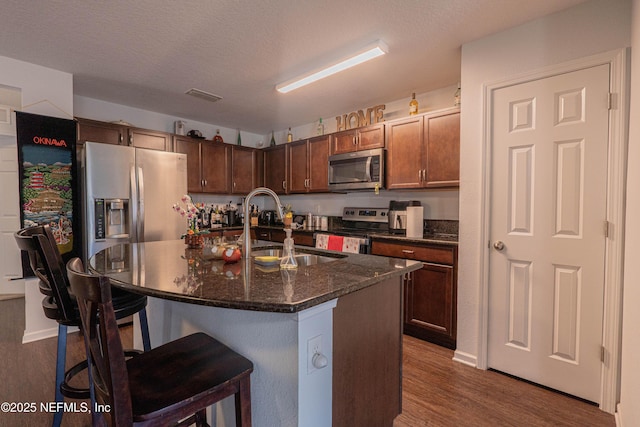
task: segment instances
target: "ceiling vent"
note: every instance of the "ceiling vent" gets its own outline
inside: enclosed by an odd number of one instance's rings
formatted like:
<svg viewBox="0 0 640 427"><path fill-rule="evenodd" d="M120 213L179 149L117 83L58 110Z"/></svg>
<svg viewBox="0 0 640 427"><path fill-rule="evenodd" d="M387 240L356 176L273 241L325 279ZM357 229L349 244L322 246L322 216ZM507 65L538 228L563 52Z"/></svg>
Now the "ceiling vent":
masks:
<svg viewBox="0 0 640 427"><path fill-rule="evenodd" d="M222 97L217 95L200 90L198 89L192 88L185 92L185 93L192 96L203 99L210 102L216 102L222 99Z"/></svg>

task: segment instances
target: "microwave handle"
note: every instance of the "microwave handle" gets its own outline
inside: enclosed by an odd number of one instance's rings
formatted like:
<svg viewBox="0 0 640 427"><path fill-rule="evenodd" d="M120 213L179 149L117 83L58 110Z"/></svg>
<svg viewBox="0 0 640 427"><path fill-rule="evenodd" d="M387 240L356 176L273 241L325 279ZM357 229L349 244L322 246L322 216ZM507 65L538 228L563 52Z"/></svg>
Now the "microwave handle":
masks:
<svg viewBox="0 0 640 427"><path fill-rule="evenodd" d="M367 182L370 182L372 173L371 175L372 157L374 156L368 156L367 158L365 170L366 170L366 174Z"/></svg>

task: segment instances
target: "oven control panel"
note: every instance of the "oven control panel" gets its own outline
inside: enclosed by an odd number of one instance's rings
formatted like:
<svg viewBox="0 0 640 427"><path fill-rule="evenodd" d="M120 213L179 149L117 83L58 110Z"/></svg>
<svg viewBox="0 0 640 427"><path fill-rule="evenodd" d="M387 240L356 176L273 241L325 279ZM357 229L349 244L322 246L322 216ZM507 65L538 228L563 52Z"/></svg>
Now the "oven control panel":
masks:
<svg viewBox="0 0 640 427"><path fill-rule="evenodd" d="M355 221L378 222L388 222L388 208L372 208L350 207L344 207L343 210L342 221Z"/></svg>

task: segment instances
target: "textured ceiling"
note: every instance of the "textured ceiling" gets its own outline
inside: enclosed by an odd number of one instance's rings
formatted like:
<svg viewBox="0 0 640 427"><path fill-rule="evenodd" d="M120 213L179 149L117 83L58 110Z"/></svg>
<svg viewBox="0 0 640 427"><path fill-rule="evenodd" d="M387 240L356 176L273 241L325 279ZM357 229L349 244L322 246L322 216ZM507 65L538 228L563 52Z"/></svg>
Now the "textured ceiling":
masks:
<svg viewBox="0 0 640 427"><path fill-rule="evenodd" d="M325 117L410 96L411 92L424 92L455 84L460 78L461 44L578 4L585 0L299 0L118 0L98 1L76 0L2 0L0 19L0 55L74 74L74 94L140 108L183 118L261 134L315 121L319 117ZM337 59L380 38L390 47L387 55L288 94L276 93L275 85ZM183 94L189 88L197 88L224 97L220 102L211 103Z"/></svg>

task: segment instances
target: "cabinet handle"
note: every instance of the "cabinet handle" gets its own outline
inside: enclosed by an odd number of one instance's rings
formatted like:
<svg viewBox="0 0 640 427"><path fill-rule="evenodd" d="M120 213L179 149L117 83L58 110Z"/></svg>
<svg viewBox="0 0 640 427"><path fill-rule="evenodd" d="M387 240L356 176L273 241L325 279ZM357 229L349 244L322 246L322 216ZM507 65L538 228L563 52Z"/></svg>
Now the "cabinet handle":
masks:
<svg viewBox="0 0 640 427"><path fill-rule="evenodd" d="M282 189L285 190L286 190L286 180L283 180L282 183Z"/></svg>
<svg viewBox="0 0 640 427"><path fill-rule="evenodd" d="M402 253L407 254L414 254L414 251L412 250L403 249L402 252Z"/></svg>
<svg viewBox="0 0 640 427"><path fill-rule="evenodd" d="M426 169L423 169L422 172L423 182L426 182Z"/></svg>
<svg viewBox="0 0 640 427"><path fill-rule="evenodd" d="M131 133L129 136L129 146L133 146L133 136Z"/></svg>
<svg viewBox="0 0 640 427"><path fill-rule="evenodd" d="M119 143L121 146L124 140L123 134L121 133L119 133Z"/></svg>
<svg viewBox="0 0 640 427"><path fill-rule="evenodd" d="M357 145L356 138L356 136L353 136L352 139L352 145L355 145L353 146Z"/></svg>
<svg viewBox="0 0 640 427"><path fill-rule="evenodd" d="M233 182L233 187L236 188L236 182Z"/></svg>

